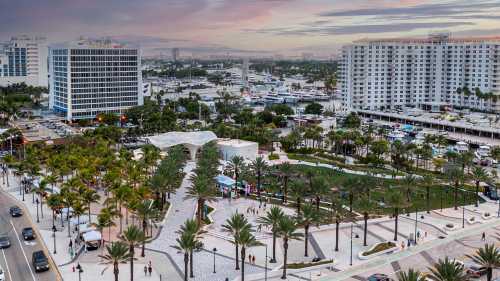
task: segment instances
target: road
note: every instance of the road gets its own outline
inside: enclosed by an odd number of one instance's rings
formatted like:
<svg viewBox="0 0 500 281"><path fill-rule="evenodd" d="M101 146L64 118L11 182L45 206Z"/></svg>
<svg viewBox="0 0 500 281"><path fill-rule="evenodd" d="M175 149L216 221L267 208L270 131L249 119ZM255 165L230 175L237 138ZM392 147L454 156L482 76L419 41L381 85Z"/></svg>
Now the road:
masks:
<svg viewBox="0 0 500 281"><path fill-rule="evenodd" d="M3 191L0 191L0 234L3 235L7 234L11 241L11 247L0 251L0 264L5 271L6 281L52 281L57 280L57 276L52 267L49 271L36 273L31 263L32 252L45 249L46 255L48 253L43 244L37 236L37 239L26 243L21 236L21 232L24 227L32 226L28 215L24 215L16 218L12 218L9 213L9 207L15 205L21 206L12 198Z"/></svg>

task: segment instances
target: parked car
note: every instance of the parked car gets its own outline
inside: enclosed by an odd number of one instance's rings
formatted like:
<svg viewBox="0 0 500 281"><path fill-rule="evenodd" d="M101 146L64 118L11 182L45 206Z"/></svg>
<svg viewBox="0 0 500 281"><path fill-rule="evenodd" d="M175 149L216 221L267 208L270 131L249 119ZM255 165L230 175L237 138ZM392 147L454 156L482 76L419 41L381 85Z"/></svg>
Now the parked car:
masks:
<svg viewBox="0 0 500 281"><path fill-rule="evenodd" d="M45 271L49 269L49 264L48 259L43 251L34 251L32 255L32 261L33 267L34 267L36 272L43 271Z"/></svg>
<svg viewBox="0 0 500 281"><path fill-rule="evenodd" d="M11 244L10 240L8 236L0 236L0 247L1 249L8 248L12 245Z"/></svg>
<svg viewBox="0 0 500 281"><path fill-rule="evenodd" d="M393 281L387 275L383 274L381 274L377 273L372 275L367 278L367 281Z"/></svg>
<svg viewBox="0 0 500 281"><path fill-rule="evenodd" d="M487 184L484 188L484 190L483 194L489 198L491 200L495 200L495 201L499 199L496 188L492 186L488 185Z"/></svg>
<svg viewBox="0 0 500 281"><path fill-rule="evenodd" d="M0 281L4 281L6 280L5 278L5 274L3 269L0 265Z"/></svg>
<svg viewBox="0 0 500 281"><path fill-rule="evenodd" d="M22 235L24 239L24 240L28 241L29 240L33 240L37 237L36 236L34 232L33 228L29 227L27 227L22 229Z"/></svg>
<svg viewBox="0 0 500 281"><path fill-rule="evenodd" d="M19 217L23 215L23 213L21 209L17 206L11 206L9 210L10 215L13 217Z"/></svg>

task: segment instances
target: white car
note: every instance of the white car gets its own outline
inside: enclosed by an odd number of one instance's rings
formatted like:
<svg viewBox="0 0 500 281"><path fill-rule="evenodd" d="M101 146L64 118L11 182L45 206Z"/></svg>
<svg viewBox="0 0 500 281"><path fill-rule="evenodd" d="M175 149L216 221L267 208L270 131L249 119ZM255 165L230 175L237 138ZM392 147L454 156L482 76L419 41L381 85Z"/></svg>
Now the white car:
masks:
<svg viewBox="0 0 500 281"><path fill-rule="evenodd" d="M0 265L0 281L4 281L6 280L5 278L5 274L3 269Z"/></svg>

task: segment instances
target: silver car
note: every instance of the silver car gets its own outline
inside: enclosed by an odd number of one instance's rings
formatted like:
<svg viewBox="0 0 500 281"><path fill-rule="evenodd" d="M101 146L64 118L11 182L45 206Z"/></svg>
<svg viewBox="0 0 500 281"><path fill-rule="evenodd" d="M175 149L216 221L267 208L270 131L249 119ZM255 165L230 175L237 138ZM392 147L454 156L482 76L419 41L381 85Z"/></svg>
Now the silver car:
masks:
<svg viewBox="0 0 500 281"><path fill-rule="evenodd" d="M0 247L1 249L5 248L9 248L11 245L11 243L9 237L5 236L0 236Z"/></svg>

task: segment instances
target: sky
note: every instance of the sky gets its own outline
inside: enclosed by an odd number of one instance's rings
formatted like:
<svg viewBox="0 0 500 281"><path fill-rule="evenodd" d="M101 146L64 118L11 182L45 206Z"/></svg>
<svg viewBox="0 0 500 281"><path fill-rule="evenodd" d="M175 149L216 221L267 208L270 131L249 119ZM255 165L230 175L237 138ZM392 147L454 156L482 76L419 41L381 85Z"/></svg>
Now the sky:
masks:
<svg viewBox="0 0 500 281"><path fill-rule="evenodd" d="M170 54L170 48L179 47L183 56L205 54L239 54L251 56L280 54L289 56L311 53L323 56L334 55L342 45L364 38L426 36L430 33L449 32L456 36L479 36L500 35L500 0L286 0L0 0L0 40L5 40L11 36L24 34L45 36L52 42L75 40L80 36L96 38L107 37L126 42L140 43L146 55L159 54Z"/></svg>

